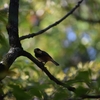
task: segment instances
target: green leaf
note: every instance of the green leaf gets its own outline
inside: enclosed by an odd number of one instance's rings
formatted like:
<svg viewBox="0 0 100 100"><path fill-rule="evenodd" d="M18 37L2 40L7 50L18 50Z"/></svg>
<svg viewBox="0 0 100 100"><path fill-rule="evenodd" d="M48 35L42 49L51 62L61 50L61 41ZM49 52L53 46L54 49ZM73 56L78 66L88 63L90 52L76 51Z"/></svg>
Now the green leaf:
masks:
<svg viewBox="0 0 100 100"><path fill-rule="evenodd" d="M55 92L53 100L62 100L67 99L68 96L67 89L66 89L59 87L60 88L56 88L58 89L56 93Z"/></svg>
<svg viewBox="0 0 100 100"><path fill-rule="evenodd" d="M86 70L88 71L79 71L76 77L74 78L77 80L88 82L90 81L90 71Z"/></svg>
<svg viewBox="0 0 100 100"><path fill-rule="evenodd" d="M39 98L42 98L42 94L40 90L38 88L34 87L32 87L29 91L30 94Z"/></svg>
<svg viewBox="0 0 100 100"><path fill-rule="evenodd" d="M55 94L54 100L63 100L67 98L67 94L63 92L64 93L61 92L59 92Z"/></svg>
<svg viewBox="0 0 100 100"><path fill-rule="evenodd" d="M11 85L9 86L13 88L13 92L12 90L14 96L16 97L16 100L27 100L31 99L31 96L18 85Z"/></svg>
<svg viewBox="0 0 100 100"><path fill-rule="evenodd" d="M90 89L86 88L85 88L81 86L80 86L75 90L75 94L77 97L80 96L85 95L88 91Z"/></svg>

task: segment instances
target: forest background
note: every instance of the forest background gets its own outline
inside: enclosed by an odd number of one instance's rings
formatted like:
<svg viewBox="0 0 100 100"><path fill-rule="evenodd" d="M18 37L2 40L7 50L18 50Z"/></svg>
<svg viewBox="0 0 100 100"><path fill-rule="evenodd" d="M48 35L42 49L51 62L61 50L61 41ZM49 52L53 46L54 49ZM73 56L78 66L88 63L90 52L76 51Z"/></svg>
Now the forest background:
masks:
<svg viewBox="0 0 100 100"><path fill-rule="evenodd" d="M5 100L62 100L75 100L82 98L82 99L91 100L91 98L100 98L100 55L99 51L100 49L100 12L99 13L100 7L100 0L83 0L80 4L78 0L19 0L19 35L22 47L29 53L34 56L34 49L38 47L47 52L61 65L56 66L49 61L45 66L50 73L56 78L60 81L65 83L70 86L75 87L75 91L70 90L58 84L55 84L55 81L50 79L46 74L31 61L23 56L16 59L14 63L11 66L5 77L0 84L1 89L0 90L1 97ZM8 17L9 11L8 9L10 0L0 0L0 60L2 61L3 56L7 53L10 47L9 44L9 39L6 28L8 21ZM61 22L56 24L51 28L44 32L45 33L41 32L41 34L37 35L33 38L34 37L26 38L28 37L23 38L22 36L38 33L39 31L44 29L62 18L69 13L68 17ZM70 11L75 8L73 12Z"/></svg>

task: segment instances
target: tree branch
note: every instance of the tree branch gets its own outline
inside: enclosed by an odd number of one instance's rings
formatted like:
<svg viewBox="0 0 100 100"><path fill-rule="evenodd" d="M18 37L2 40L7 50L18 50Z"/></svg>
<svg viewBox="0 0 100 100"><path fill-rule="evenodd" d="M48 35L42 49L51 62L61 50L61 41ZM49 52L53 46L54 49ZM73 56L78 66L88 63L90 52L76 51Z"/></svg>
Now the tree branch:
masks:
<svg viewBox="0 0 100 100"><path fill-rule="evenodd" d="M19 42L18 29L18 16L19 4L19 0L10 0L9 11L8 22L7 29L9 37L9 42L11 47L21 47L20 40Z"/></svg>
<svg viewBox="0 0 100 100"><path fill-rule="evenodd" d="M52 75L51 74L46 68L45 66L44 68L44 64L35 59L31 54L25 51L24 52L23 50L22 55L28 58L33 62L44 72L45 72L48 77L57 84L62 86L66 88L70 91L73 91L74 93L75 88L67 85L68 84L66 84L62 82L57 79Z"/></svg>
<svg viewBox="0 0 100 100"><path fill-rule="evenodd" d="M86 95L82 96L82 100L83 99L89 98L96 99L100 98L100 95Z"/></svg>
<svg viewBox="0 0 100 100"><path fill-rule="evenodd" d="M10 48L7 54L5 55L0 63L0 82L7 74L7 70L8 72L9 68L15 60L15 59L21 55L22 48L19 40L18 31L18 14L19 4L19 0L10 0L9 8L8 23L7 28L9 39Z"/></svg>
<svg viewBox="0 0 100 100"><path fill-rule="evenodd" d="M28 38L31 38L38 35L42 34L51 28L57 25L63 21L64 20L76 10L80 5L83 1L84 0L80 0L76 6L68 13L62 18L49 26L44 29L43 29L38 32L30 34L20 37L20 41L21 40Z"/></svg>

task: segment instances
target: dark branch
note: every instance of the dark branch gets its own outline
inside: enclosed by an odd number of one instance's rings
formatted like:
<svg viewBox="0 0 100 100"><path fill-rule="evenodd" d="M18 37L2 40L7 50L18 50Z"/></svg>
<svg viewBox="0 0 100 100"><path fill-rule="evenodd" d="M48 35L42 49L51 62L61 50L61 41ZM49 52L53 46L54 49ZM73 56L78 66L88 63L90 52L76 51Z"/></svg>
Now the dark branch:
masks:
<svg viewBox="0 0 100 100"><path fill-rule="evenodd" d="M19 4L19 0L10 0L9 10L8 21L7 29L8 33L9 39L10 48L7 54L5 55L0 63L0 82L7 74L7 70L8 72L9 68L15 60L15 59L21 55L22 48L19 40L18 31L18 14Z"/></svg>
<svg viewBox="0 0 100 100"><path fill-rule="evenodd" d="M24 52L23 50L22 55L28 58L33 62L44 72L45 72L48 77L57 84L62 86L66 88L70 91L73 91L74 93L75 88L67 85L68 84L66 84L62 82L57 79L52 75L51 74L46 68L47 67L44 67L43 63L42 63L37 60L29 53L25 51Z"/></svg>
<svg viewBox="0 0 100 100"><path fill-rule="evenodd" d="M20 40L19 42L18 29L18 16L19 4L19 0L10 0L9 11L8 22L7 29L9 37L9 42L11 47L21 47Z"/></svg>
<svg viewBox="0 0 100 100"><path fill-rule="evenodd" d="M43 29L38 32L30 34L20 37L20 41L21 40L28 38L31 38L35 36L39 35L45 32L51 28L59 24L60 23L70 15L79 7L83 0L80 0L76 6L68 13L62 18L49 26L44 29Z"/></svg>
<svg viewBox="0 0 100 100"><path fill-rule="evenodd" d="M0 100L4 100L4 96L0 95Z"/></svg>
<svg viewBox="0 0 100 100"><path fill-rule="evenodd" d="M82 100L83 99L89 98L96 99L100 98L100 95L86 95L82 96Z"/></svg>

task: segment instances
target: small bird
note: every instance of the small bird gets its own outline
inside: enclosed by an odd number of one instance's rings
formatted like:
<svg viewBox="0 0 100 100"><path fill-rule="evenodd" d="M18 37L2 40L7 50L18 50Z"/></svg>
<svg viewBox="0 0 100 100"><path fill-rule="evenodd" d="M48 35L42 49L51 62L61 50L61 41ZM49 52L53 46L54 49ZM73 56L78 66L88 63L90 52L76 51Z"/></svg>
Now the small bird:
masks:
<svg viewBox="0 0 100 100"><path fill-rule="evenodd" d="M37 59L45 64L46 62L50 61L56 65L56 66L60 65L55 61L54 61L52 57L46 52L42 50L38 49L40 48L35 48L34 51L35 55Z"/></svg>

